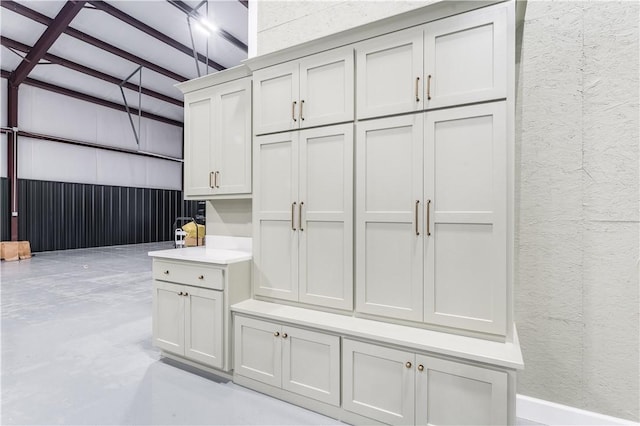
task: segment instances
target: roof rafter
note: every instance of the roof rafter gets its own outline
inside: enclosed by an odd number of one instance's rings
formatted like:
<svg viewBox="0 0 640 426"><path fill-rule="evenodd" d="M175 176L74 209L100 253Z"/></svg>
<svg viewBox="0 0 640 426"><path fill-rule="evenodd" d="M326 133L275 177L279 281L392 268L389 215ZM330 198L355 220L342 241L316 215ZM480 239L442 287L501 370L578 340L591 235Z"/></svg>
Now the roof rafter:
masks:
<svg viewBox="0 0 640 426"><path fill-rule="evenodd" d="M248 50L248 46L228 32L221 28L218 28L218 34L226 40L228 41L245 52L249 51ZM167 0L168 2L188 15L191 15L195 10L183 1L179 0Z"/></svg>
<svg viewBox="0 0 640 426"><path fill-rule="evenodd" d="M122 83L122 79L110 75L85 66L67 59L48 53L42 57L48 61L87 75L115 84L120 85L128 89L138 92L139 90L145 95L182 107L183 105L182 101L152 90L145 88L129 82ZM32 48L19 42L0 35L0 45L11 48L24 53L28 53Z"/></svg>
<svg viewBox="0 0 640 426"><path fill-rule="evenodd" d="M158 40L170 46L175 49L191 56L195 55L193 49L175 40L163 33L148 25L125 13L104 1L89 1L89 3L96 8L116 18ZM224 70L226 67L207 57L199 53L197 55L199 61L209 65L218 70Z"/></svg>
<svg viewBox="0 0 640 426"><path fill-rule="evenodd" d="M28 75L43 57L54 43L84 6L85 0L78 1L72 0L67 1L55 18L49 24L33 47L22 61L12 73L9 79L11 85L17 87L26 79Z"/></svg>
<svg viewBox="0 0 640 426"><path fill-rule="evenodd" d="M137 56L129 52L125 51L71 27L67 27L64 33L70 36L103 50L151 70L177 81L182 82L188 80L188 78ZM0 6L27 18L31 19L44 25L49 25L53 20L46 16L12 0L1 0Z"/></svg>

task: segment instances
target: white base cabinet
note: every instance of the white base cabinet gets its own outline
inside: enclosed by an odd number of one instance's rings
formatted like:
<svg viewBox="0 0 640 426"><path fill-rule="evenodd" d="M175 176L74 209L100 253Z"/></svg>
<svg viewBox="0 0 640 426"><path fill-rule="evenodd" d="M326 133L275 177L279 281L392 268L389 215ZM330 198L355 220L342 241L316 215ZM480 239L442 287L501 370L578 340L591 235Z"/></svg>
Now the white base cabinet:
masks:
<svg viewBox="0 0 640 426"><path fill-rule="evenodd" d="M340 338L336 336L241 316L235 316L235 335L234 370L236 374L322 402L336 406L340 405Z"/></svg>

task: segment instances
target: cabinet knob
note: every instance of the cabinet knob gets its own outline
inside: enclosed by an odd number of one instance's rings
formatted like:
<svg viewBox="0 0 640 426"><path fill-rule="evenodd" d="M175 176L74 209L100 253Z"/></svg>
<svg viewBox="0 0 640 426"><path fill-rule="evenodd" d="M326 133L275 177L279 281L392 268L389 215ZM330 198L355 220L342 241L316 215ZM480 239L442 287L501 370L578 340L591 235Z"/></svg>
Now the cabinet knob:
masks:
<svg viewBox="0 0 640 426"><path fill-rule="evenodd" d="M204 278L203 274L202 276L201 274L198 278L199 280L203 280Z"/></svg>
<svg viewBox="0 0 640 426"><path fill-rule="evenodd" d="M412 367L412 363L410 362L406 362L405 366L407 367L405 368L410 368Z"/></svg>
<svg viewBox="0 0 640 426"><path fill-rule="evenodd" d="M285 340L288 336L288 334L287 333L283 333L282 336Z"/></svg>
<svg viewBox="0 0 640 426"><path fill-rule="evenodd" d="M276 337L280 336L280 333L276 331L275 333L274 331L274 336Z"/></svg>
<svg viewBox="0 0 640 426"><path fill-rule="evenodd" d="M424 369L424 367L421 363L420 366L419 364L417 368L418 370L418 371L422 372Z"/></svg>
<svg viewBox="0 0 640 426"><path fill-rule="evenodd" d="M179 292L178 295L181 296L183 295L183 292Z"/></svg>
<svg viewBox="0 0 640 426"><path fill-rule="evenodd" d="M164 273L166 275L170 274L169 273L169 270L165 270Z"/></svg>
<svg viewBox="0 0 640 426"><path fill-rule="evenodd" d="M185 296L189 296L189 294L185 292L184 295Z"/></svg>

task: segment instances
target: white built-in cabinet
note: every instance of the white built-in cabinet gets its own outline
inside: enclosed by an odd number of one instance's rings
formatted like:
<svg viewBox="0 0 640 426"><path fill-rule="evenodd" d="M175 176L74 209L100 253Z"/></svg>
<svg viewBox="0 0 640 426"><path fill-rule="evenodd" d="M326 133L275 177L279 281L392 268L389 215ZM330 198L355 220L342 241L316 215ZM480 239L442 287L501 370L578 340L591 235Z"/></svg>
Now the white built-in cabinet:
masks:
<svg viewBox="0 0 640 426"><path fill-rule="evenodd" d="M254 137L254 149L255 196L253 201L254 295L351 310L353 301L353 124L346 124Z"/></svg>
<svg viewBox="0 0 640 426"><path fill-rule="evenodd" d="M464 363L343 338L343 407L347 410L388 424L445 425L502 425L508 423L508 376L506 372Z"/></svg>
<svg viewBox="0 0 640 426"><path fill-rule="evenodd" d="M356 45L356 102L357 118L360 119L506 98L507 94L507 8L495 8L456 16L370 39Z"/></svg>
<svg viewBox="0 0 640 426"><path fill-rule="evenodd" d="M251 78L244 78L185 93L185 137L184 194L186 199L216 198L251 193Z"/></svg>
<svg viewBox="0 0 640 426"><path fill-rule="evenodd" d="M366 121L357 124L356 166L357 172L356 253L356 310L360 312L500 335L506 335L507 273L506 255L507 239L506 195L507 187L506 102L489 103Z"/></svg>
<svg viewBox="0 0 640 426"><path fill-rule="evenodd" d="M253 75L254 87L254 134L261 134L353 121L353 102L354 60L352 46L310 56L296 61L292 61L255 71Z"/></svg>
<svg viewBox="0 0 640 426"><path fill-rule="evenodd" d="M335 406L340 406L340 338L337 336L236 315L234 319L235 340L234 361L235 373L262 383Z"/></svg>

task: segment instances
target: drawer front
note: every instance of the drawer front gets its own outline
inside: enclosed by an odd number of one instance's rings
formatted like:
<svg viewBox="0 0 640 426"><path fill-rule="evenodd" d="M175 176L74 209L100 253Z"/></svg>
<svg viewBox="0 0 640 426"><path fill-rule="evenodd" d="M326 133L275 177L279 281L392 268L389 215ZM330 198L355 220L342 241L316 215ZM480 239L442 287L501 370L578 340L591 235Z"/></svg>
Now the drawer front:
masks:
<svg viewBox="0 0 640 426"><path fill-rule="evenodd" d="M171 282L188 285L219 290L224 290L224 278L222 269L200 264L175 262L154 259L153 264L153 277L155 280Z"/></svg>

